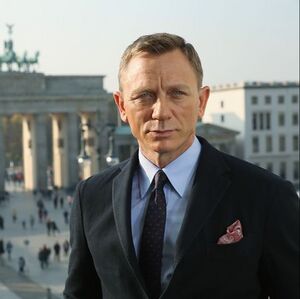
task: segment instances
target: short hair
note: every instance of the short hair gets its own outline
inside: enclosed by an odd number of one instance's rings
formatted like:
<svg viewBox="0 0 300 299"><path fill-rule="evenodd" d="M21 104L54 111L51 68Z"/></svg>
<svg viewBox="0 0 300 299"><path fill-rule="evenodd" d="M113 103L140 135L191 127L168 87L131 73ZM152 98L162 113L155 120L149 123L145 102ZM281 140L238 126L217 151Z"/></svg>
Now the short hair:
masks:
<svg viewBox="0 0 300 299"><path fill-rule="evenodd" d="M168 52L178 49L184 54L190 63L197 77L198 85L200 88L202 85L203 75L203 71L200 58L197 53L192 44L188 43L181 37L177 35L166 33L156 33L154 34L141 36L126 48L121 58L118 77L119 81L119 88L122 89L121 82L121 75L128 65L131 59L139 54L143 53L147 53L153 55L161 55Z"/></svg>

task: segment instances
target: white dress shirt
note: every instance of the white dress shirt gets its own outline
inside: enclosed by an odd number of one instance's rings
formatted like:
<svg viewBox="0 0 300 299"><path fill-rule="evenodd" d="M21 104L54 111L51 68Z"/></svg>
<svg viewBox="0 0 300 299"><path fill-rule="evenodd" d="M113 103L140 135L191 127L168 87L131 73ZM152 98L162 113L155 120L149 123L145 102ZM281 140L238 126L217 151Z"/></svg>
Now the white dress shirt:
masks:
<svg viewBox="0 0 300 299"><path fill-rule="evenodd" d="M164 191L166 200L166 208L167 208L165 229L162 262L162 274L161 278L162 284L162 288L165 288L173 274L174 268L175 247L177 239L183 220L188 200L188 196L195 173L197 163L201 150L201 144L195 136L193 144L175 160L162 169L165 173L170 181L171 185L167 183L164 187ZM141 150L139 150L139 159L140 167L136 172L133 179L132 188L131 211L131 221L133 241L137 258L139 252L141 236L147 207L151 192L149 187L155 175L159 168L151 162L142 154Z"/></svg>

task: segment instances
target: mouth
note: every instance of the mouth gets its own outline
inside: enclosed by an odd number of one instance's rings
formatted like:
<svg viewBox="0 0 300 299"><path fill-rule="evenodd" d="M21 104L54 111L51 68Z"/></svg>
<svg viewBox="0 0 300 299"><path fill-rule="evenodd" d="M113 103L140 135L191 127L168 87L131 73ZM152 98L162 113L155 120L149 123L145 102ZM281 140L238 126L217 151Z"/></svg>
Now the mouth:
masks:
<svg viewBox="0 0 300 299"><path fill-rule="evenodd" d="M150 135L156 138L165 138L171 136L172 134L175 130L152 130L148 133L150 133Z"/></svg>

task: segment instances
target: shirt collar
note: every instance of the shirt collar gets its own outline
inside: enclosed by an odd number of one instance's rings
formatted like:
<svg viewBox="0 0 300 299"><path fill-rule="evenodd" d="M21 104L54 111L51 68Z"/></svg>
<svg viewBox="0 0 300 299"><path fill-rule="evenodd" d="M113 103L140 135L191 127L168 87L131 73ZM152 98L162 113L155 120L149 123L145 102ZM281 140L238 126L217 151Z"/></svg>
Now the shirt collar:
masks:
<svg viewBox="0 0 300 299"><path fill-rule="evenodd" d="M183 153L173 161L166 166L162 169L165 173L176 192L182 197L186 188L192 177L201 151L201 145L198 139L195 137L193 142L191 146ZM155 174L160 169L145 157L139 148L139 157L140 169L138 173L138 177L141 194L142 198L146 195Z"/></svg>

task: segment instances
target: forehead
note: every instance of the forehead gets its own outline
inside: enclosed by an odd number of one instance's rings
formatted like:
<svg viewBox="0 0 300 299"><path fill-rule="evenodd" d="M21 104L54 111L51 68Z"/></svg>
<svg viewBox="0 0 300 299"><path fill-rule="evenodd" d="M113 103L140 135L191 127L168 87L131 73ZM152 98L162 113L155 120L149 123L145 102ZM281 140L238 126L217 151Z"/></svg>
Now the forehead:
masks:
<svg viewBox="0 0 300 299"><path fill-rule="evenodd" d="M146 53L141 53L133 57L129 62L127 66L123 71L121 75L121 79L122 85L131 84L137 84L143 81L149 81L158 79L158 78L170 81L193 81L197 82L197 77L195 72L188 59L180 50L177 49L160 55L154 55Z"/></svg>

